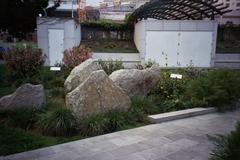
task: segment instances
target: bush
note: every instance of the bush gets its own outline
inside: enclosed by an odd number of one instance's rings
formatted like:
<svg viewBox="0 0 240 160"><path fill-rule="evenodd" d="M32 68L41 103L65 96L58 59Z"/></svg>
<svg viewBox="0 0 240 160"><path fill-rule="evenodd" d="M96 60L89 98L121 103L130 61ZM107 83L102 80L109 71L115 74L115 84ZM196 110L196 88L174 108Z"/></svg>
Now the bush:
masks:
<svg viewBox="0 0 240 160"><path fill-rule="evenodd" d="M63 62L66 67L71 70L72 69L76 66L77 66L86 60L90 58L91 58L92 54L91 56L91 50L88 48L83 47L85 46L78 46L76 47L71 48L73 49L68 49L64 51L64 53Z"/></svg>
<svg viewBox="0 0 240 160"><path fill-rule="evenodd" d="M231 103L238 101L240 97L240 92L239 94L240 86L240 73L239 71L229 70L212 70L214 71L210 71L207 75L190 82L186 88L186 92L184 94L185 99L189 100L193 99L206 102L208 105L216 107L221 110L225 109L231 105Z"/></svg>
<svg viewBox="0 0 240 160"><path fill-rule="evenodd" d="M82 136L94 136L112 132L120 130L127 128L130 128L139 124L144 124L148 123L147 116L141 108L139 108L135 105L136 106L131 106L131 107L128 111L114 110L107 112L108 113L94 115L84 119L80 120L79 130Z"/></svg>
<svg viewBox="0 0 240 160"><path fill-rule="evenodd" d="M98 64L101 65L102 69L109 75L113 72L117 70L124 69L123 63L121 61L117 60L113 61L114 60L110 60L107 62L100 60L99 59Z"/></svg>
<svg viewBox="0 0 240 160"><path fill-rule="evenodd" d="M132 108L135 112L139 112L136 110L140 110L138 111L142 112L147 115L152 114L158 113L159 111L159 107L157 106L155 97L151 96L145 98L141 97L137 97L133 99L132 100Z"/></svg>
<svg viewBox="0 0 240 160"><path fill-rule="evenodd" d="M45 59L42 53L42 50L37 48L34 48L30 45L25 46L15 46L8 52L3 55L4 59L6 62L7 68L11 75L14 79L17 77L23 78L30 77L37 74L39 70L44 63Z"/></svg>
<svg viewBox="0 0 240 160"><path fill-rule="evenodd" d="M157 88L153 90L152 93L153 94L158 95L158 98L163 101L165 100L174 99L178 99L185 91L185 89L188 82L189 84L189 78L185 75L184 74L182 79L176 79L170 78L171 71L167 70L165 70L160 73L160 80L158 84L159 85L155 87ZM175 73L179 73L178 71L176 72L175 70Z"/></svg>
<svg viewBox="0 0 240 160"><path fill-rule="evenodd" d="M74 117L70 111L62 106L57 106L59 107L50 108L40 115L40 118L38 122L39 126L39 127L43 133L43 134L47 135L58 136L70 136L74 134L76 130L76 121Z"/></svg>
<svg viewBox="0 0 240 160"><path fill-rule="evenodd" d="M238 122L236 126L236 129L229 134L227 135L218 135L214 137L210 137L215 141L215 149L212 151L210 160L239 160L240 158L240 122Z"/></svg>
<svg viewBox="0 0 240 160"><path fill-rule="evenodd" d="M147 68L151 68L155 63L156 65L156 62L151 60L150 58L145 64L137 64L136 67L137 69L142 70Z"/></svg>
<svg viewBox="0 0 240 160"><path fill-rule="evenodd" d="M103 114L99 114L97 115L91 116L82 120L81 121L80 125L79 130L81 134L81 135L86 136L93 136L105 134L108 129L108 121L107 117Z"/></svg>

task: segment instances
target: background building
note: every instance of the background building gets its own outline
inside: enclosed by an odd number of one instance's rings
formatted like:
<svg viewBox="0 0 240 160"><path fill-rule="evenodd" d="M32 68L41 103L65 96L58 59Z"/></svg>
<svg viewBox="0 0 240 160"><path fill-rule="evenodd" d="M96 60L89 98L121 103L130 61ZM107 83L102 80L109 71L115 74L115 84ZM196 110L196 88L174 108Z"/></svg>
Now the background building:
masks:
<svg viewBox="0 0 240 160"><path fill-rule="evenodd" d="M216 17L216 18L220 25L221 24L240 24L240 0L218 0L219 5L221 3L222 3L226 6L228 6L228 9L232 10L232 12L227 13L222 16L220 16Z"/></svg>

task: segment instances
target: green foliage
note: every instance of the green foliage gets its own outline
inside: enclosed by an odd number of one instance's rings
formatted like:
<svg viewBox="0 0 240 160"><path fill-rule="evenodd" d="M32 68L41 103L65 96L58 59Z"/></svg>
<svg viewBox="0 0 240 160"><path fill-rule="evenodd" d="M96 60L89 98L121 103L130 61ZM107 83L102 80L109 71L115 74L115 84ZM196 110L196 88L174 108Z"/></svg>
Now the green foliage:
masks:
<svg viewBox="0 0 240 160"><path fill-rule="evenodd" d="M43 57L41 49L34 48L30 45L24 46L18 45L20 46L14 46L9 52L4 54L3 56L6 63L7 68L11 77L15 79L18 78L26 78L31 77L37 74L44 63L44 57Z"/></svg>
<svg viewBox="0 0 240 160"><path fill-rule="evenodd" d="M85 119L81 120L79 130L81 134L81 135L86 136L94 136L104 134L107 130L108 126L107 128L108 119L102 114L97 114L99 115L92 116Z"/></svg>
<svg viewBox="0 0 240 160"><path fill-rule="evenodd" d="M112 132L139 125L140 124L146 124L148 123L147 116L142 109L137 107L136 105L132 105L132 107L126 112L127 111L116 110L110 111L104 114L99 114L80 120L79 130L81 135L86 136L94 136Z"/></svg>
<svg viewBox="0 0 240 160"><path fill-rule="evenodd" d="M215 149L212 151L210 160L239 160L240 158L240 122L238 122L236 126L236 129L229 134L227 135L218 135L214 137L210 137L214 140L215 144Z"/></svg>
<svg viewBox="0 0 240 160"><path fill-rule="evenodd" d="M186 92L184 94L185 99L195 99L195 100L207 102L208 105L211 105L220 109L221 110L226 108L224 107L231 105L231 103L237 101L240 97L240 92L239 94L240 86L240 72L236 70L214 70L209 72L206 76L201 77L196 80L190 82L186 88Z"/></svg>
<svg viewBox="0 0 240 160"><path fill-rule="evenodd" d="M1 124L0 125L0 156L16 153L21 152L28 150L31 150L52 145L57 143L56 139L48 137L38 136L40 135L35 135L32 133L24 131L24 130L12 128L7 127Z"/></svg>
<svg viewBox="0 0 240 160"><path fill-rule="evenodd" d="M146 98L142 97L137 97L133 99L132 100L132 106L134 110L138 112L142 112L147 115L149 115L154 114L159 112L159 108L156 103L156 97L152 96L150 96Z"/></svg>
<svg viewBox="0 0 240 160"><path fill-rule="evenodd" d="M6 110L0 111L0 117L2 118L2 122L10 126L23 129L25 130L29 130L33 128L37 120L37 116L40 111L36 108L29 109L25 108L27 109L20 109L10 110Z"/></svg>
<svg viewBox="0 0 240 160"><path fill-rule="evenodd" d="M128 23L118 23L108 20L101 20L97 21L86 21L82 23L81 24L81 25L89 27L98 28L100 28L106 30L116 31L125 30L129 30L133 31L133 25L132 25Z"/></svg>
<svg viewBox="0 0 240 160"><path fill-rule="evenodd" d="M173 73L181 73L177 71L173 72L169 70L162 70L160 74L160 80L157 87L156 88L152 93L158 95L158 98L162 100L175 99L180 97L180 95L184 93L186 86L188 82L189 78L186 74L184 74L182 79L176 79L170 78L170 74Z"/></svg>
<svg viewBox="0 0 240 160"><path fill-rule="evenodd" d="M124 67L122 61L118 60L112 61L114 60L109 60L108 62L100 60L98 60L98 64L101 65L102 69L109 75L113 72L117 70L124 69Z"/></svg>
<svg viewBox="0 0 240 160"><path fill-rule="evenodd" d="M156 65L156 62L149 59L145 64L137 64L136 67L137 69L142 70L147 68L151 68L155 63Z"/></svg>
<svg viewBox="0 0 240 160"><path fill-rule="evenodd" d="M69 136L73 135L76 131L76 121L74 117L70 111L63 106L60 106L49 109L48 109L41 114L38 123L39 127L43 133L43 134L47 135L58 136Z"/></svg>

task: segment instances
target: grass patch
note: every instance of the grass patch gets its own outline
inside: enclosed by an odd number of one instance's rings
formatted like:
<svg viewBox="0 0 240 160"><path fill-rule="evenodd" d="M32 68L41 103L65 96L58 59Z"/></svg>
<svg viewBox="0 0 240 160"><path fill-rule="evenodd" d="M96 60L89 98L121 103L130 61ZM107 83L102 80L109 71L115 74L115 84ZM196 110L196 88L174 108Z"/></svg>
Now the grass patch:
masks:
<svg viewBox="0 0 240 160"><path fill-rule="evenodd" d="M57 143L59 142L55 139L57 138L46 137L39 135L34 135L33 133L23 130L14 128L10 128L3 125L0 125L0 155L6 155L21 152L34 149L49 146Z"/></svg>
<svg viewBox="0 0 240 160"><path fill-rule="evenodd" d="M101 41L82 41L81 43L87 47L88 48L89 48L94 52L99 52L116 53L139 53L133 41L127 41L113 40L109 41L107 40L103 40Z"/></svg>
<svg viewBox="0 0 240 160"><path fill-rule="evenodd" d="M217 135L213 137L209 137L215 142L215 148L212 152L211 155L210 160L239 160L240 158L240 122L238 122L234 131L227 135Z"/></svg>

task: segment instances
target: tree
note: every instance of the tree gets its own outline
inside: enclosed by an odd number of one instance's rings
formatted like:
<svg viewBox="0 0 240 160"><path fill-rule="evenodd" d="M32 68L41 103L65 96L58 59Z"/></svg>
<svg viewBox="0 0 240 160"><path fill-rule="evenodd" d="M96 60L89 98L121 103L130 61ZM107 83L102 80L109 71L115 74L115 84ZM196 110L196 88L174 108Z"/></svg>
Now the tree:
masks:
<svg viewBox="0 0 240 160"><path fill-rule="evenodd" d="M0 26L0 30L4 31L8 31L11 34L18 37L26 33L33 31L36 27L36 18L40 13L44 15L44 10L48 5L48 0L1 0L0 3L0 22L1 20Z"/></svg>

